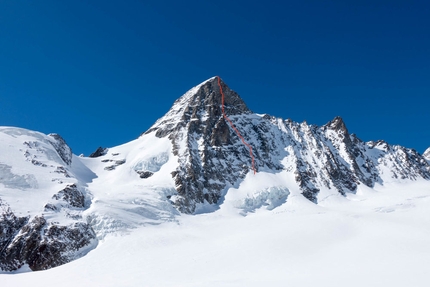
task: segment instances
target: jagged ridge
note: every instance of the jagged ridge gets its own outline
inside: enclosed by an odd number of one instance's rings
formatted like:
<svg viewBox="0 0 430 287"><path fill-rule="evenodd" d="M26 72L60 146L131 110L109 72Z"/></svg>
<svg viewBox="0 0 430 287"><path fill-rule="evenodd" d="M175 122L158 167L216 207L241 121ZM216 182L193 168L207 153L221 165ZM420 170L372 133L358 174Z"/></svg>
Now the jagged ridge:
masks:
<svg viewBox="0 0 430 287"><path fill-rule="evenodd" d="M340 193L355 192L359 183L372 187L377 183L382 183L389 178L414 180L418 178L430 179L430 167L427 161L414 150L398 146L391 146L383 142L363 142L356 136L349 133L343 120L338 117L321 127L281 119L266 115L253 114L239 96L221 81L222 88L225 94L225 110L248 143L252 145L255 157L256 170L275 173L282 172L294 173L296 181L305 197L317 204L320 189L333 189ZM250 170L250 157L248 151L222 116L221 109L221 97L216 76L193 88L177 100L167 114L156 122L145 134L155 132L157 137L167 137L172 141L174 155L178 157L178 167L171 173L175 180L178 196L174 203L181 212L193 213L200 203L216 204L221 200L227 187L237 184Z"/></svg>

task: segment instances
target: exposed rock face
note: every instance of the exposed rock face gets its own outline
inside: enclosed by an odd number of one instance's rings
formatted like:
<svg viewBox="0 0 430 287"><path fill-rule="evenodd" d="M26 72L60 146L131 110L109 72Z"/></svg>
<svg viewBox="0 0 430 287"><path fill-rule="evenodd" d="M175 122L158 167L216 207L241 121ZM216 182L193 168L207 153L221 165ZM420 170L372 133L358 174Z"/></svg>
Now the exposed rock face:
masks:
<svg viewBox="0 0 430 287"><path fill-rule="evenodd" d="M413 150L397 146L392 146L382 141L365 143L350 133L342 119L338 117L321 127L275 118L267 115L261 116L252 113L237 93L231 90L221 81L222 88L225 95L225 111L247 142L252 146L257 171L278 172L292 172L304 196L317 204L319 191L323 188L334 189L340 193L355 192L360 183L371 187L377 182L382 183L388 179L405 179L414 180L418 178L430 179L430 165L423 157ZM237 184L252 169L249 151L223 117L221 103L222 98L216 76L192 89L176 101L168 113L154 124L145 134L154 132L157 137L167 137L171 140L174 154L178 159L178 167L172 173L178 194L173 202L181 212L194 213L201 203L216 204L222 198L227 187Z"/></svg>
<svg viewBox="0 0 430 287"><path fill-rule="evenodd" d="M249 173L251 160L248 149L232 131L222 114L220 90L216 78L212 78L189 92L175 102L171 110L162 118L146 133L155 132L157 137L168 137L172 142L174 155L178 156L179 166L172 174L175 180L179 197L177 199L175 204L181 212L190 213L195 212L196 204L206 202L213 204L218 202L222 195L221 191L228 185L232 185ZM221 81L221 83L225 97L225 112L232 118L236 116L240 120L248 120L245 116L254 117L241 98ZM258 150L258 166L281 170L282 166L278 163L271 161L272 154L265 158L261 157L268 152L261 148L261 156ZM254 126L253 131L264 143L267 136L265 132L266 126ZM276 150L275 155L280 153Z"/></svg>
<svg viewBox="0 0 430 287"><path fill-rule="evenodd" d="M96 151L90 154L89 157L93 158L102 156L106 154L108 150L107 148L99 147L98 147Z"/></svg>
<svg viewBox="0 0 430 287"><path fill-rule="evenodd" d="M50 139L50 142L57 152L58 154L64 162L69 166L72 162L72 152L70 148L65 141L60 135L54 133L50 133L52 134L47 135L54 139L51 141Z"/></svg>
<svg viewBox="0 0 430 287"><path fill-rule="evenodd" d="M16 217L15 215L6 204L0 200L0 212L1 210L0 219L0 270L16 270L22 265L19 259L11 256L7 256L6 252L7 248L12 242L16 235L18 234L22 227L26 225L29 219L28 217Z"/></svg>
<svg viewBox="0 0 430 287"><path fill-rule="evenodd" d="M0 201L0 269L4 271L12 271L20 268L27 263L32 271L43 270L58 266L69 262L80 257L90 249L97 243L96 235L92 228L86 223L78 221L65 226L52 222L48 223L44 216L35 216L30 221L30 217L17 217L5 202ZM60 199L70 203L73 206L79 207L83 200L75 186L68 186L56 195L54 199ZM52 204L45 205L45 211L60 212L59 208Z"/></svg>
<svg viewBox="0 0 430 287"><path fill-rule="evenodd" d="M0 189L0 269L4 271L14 271L27 264L31 270L41 270L50 268L63 264L80 257L97 245L97 239L93 230L82 217L83 211L89 207L91 199L85 187L85 183L76 178L72 168L72 152L64 140L57 134L44 135L40 133L19 128L7 127L0 127ZM46 205L40 205L39 198L46 198Z"/></svg>
<svg viewBox="0 0 430 287"><path fill-rule="evenodd" d="M59 192L53 196L53 199L58 200L62 200L69 204L71 205L69 206L80 208L84 208L85 204L85 198L81 191L77 188L76 184L71 184L73 185L69 185Z"/></svg>
<svg viewBox="0 0 430 287"><path fill-rule="evenodd" d="M424 153L423 155L425 159L426 158L429 162L430 160L430 148L428 148Z"/></svg>
<svg viewBox="0 0 430 287"><path fill-rule="evenodd" d="M107 159L100 161L105 163L109 162L113 162L115 164L107 166L103 169L108 170L113 170L117 167L125 163L127 161L124 159L118 160L114 160Z"/></svg>
<svg viewBox="0 0 430 287"><path fill-rule="evenodd" d="M145 179L151 177L153 174L153 172L147 171L135 171L139 174L140 178Z"/></svg>
<svg viewBox="0 0 430 287"><path fill-rule="evenodd" d="M320 188L325 187L330 189L334 188L342 194L349 192L355 192L358 185L362 183L372 188L377 181L382 184L385 180L400 179L407 179L414 180L418 178L430 179L430 167L417 152L411 149L407 149L399 146L391 146L382 141L365 143L355 136L350 134L341 118L337 117L332 121L321 127L309 126L305 123L299 124L288 121L283 122L290 143L286 150L292 150L291 156L291 165L286 166L287 170L294 170L297 175L296 179L302 189L305 196L316 203L316 197ZM390 170L390 174L386 174L386 170Z"/></svg>
<svg viewBox="0 0 430 287"><path fill-rule="evenodd" d="M2 230L0 245L0 269L7 271L11 271L16 270L26 264L34 271L47 269L67 263L78 257L76 251L81 249L91 244L97 238L91 227L87 223L79 222L66 226L61 226L53 224L48 225L44 217L35 216L30 222L27 218L17 218L10 210L6 213L3 213L3 217L0 223Z"/></svg>

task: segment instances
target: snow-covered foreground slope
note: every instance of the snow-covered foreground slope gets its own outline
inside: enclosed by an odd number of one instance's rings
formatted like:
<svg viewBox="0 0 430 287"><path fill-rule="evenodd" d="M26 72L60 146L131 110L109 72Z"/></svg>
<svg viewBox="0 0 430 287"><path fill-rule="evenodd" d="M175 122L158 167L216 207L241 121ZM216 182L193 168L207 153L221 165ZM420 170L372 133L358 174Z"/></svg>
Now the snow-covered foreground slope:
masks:
<svg viewBox="0 0 430 287"><path fill-rule="evenodd" d="M175 221L175 217L179 213L167 198L175 192L175 186L170 174L176 164L175 158L171 153L171 147L168 139L158 139L153 134L110 149L102 156L95 158L78 158L82 163L87 166L96 174L96 178L87 185L93 196L91 207L84 212L92 225L99 238L103 239L107 234L123 234L134 228L142 225L159 224L164 222ZM149 178L141 178L139 172L143 170L153 173Z"/></svg>
<svg viewBox="0 0 430 287"><path fill-rule="evenodd" d="M430 263L430 190L427 182L416 182L399 187L379 187L374 190L360 188L356 195L328 197L316 205L297 195L290 195L286 203L272 210L261 208L244 216L234 207L237 203L237 194L232 190L219 210L213 213L195 215L183 215L175 222L136 228L128 235L106 237L97 248L81 259L50 270L30 273L0 275L3 286L85 286L417 286L426 286L430 283L428 275ZM243 184L253 179L248 177Z"/></svg>

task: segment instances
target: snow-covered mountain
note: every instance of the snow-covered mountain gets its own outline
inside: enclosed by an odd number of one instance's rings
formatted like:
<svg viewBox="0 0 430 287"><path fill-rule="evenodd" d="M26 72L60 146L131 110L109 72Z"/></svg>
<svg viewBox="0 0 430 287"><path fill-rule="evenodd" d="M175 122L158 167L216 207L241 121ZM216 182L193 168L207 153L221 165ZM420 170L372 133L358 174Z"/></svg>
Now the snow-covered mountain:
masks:
<svg viewBox="0 0 430 287"><path fill-rule="evenodd" d="M384 141L364 142L349 132L341 118L337 117L322 127L282 119L263 114L256 114L249 110L243 100L223 82L214 77L193 88L176 101L168 112L136 140L113 148L100 148L89 157L75 157L64 140L57 134L47 135L19 128L0 127L0 206L2 214L0 221L0 268L6 272L28 267L32 270L48 269L71 261L86 254L109 235L127 234L140 226L156 225L167 222L178 222L182 214L200 214L225 208L243 216L260 209L274 210L294 198L301 204L318 205L330 197L345 197L356 194L360 190L375 190L386 185L397 186L430 179L430 167L428 151L423 156L412 149L390 145ZM219 84L223 88L225 113L252 149L252 154L223 115L221 90ZM256 175L252 171L252 155L255 160Z"/></svg>
<svg viewBox="0 0 430 287"><path fill-rule="evenodd" d="M270 116L252 113L240 97L221 81L220 83L225 95L225 111L248 143L252 146L257 170L261 172L277 173L293 176L297 185L305 197L317 204L320 192L324 197L328 194L354 192L360 183L372 188L375 183L421 179L430 179L430 164L415 150L397 146L392 146L383 141L365 143L353 134L349 133L342 119L338 117L321 127L281 119ZM251 170L252 160L247 147L235 133L222 114L220 90L216 76L192 89L175 102L171 110L154 124L142 137L155 133L157 138L169 138L173 153L178 159L179 164L172 174L177 192L174 202L180 212L194 213L200 204L217 204L224 195L227 188L238 184Z"/></svg>
<svg viewBox="0 0 430 287"><path fill-rule="evenodd" d="M97 245L97 239L92 227L81 214L91 205L91 196L86 184L94 175L91 171L81 164L79 160L74 160L71 150L60 136L56 134L45 135L40 133L18 128L6 127L0 127L0 189L0 269L5 270L15 270L27 264L32 270L40 270L58 266L80 257Z"/></svg>

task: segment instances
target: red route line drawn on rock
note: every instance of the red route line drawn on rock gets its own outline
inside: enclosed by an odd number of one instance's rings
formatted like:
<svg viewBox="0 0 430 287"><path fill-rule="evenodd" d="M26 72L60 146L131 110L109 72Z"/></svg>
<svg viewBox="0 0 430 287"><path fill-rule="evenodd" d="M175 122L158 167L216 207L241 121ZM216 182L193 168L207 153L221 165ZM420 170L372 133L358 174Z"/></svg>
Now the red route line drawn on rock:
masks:
<svg viewBox="0 0 430 287"><path fill-rule="evenodd" d="M222 96L222 112L223 116L227 121L239 137L244 145L248 147L249 149L250 156L252 160L252 168L255 175L256 173L255 164L255 160L253 154L252 146L245 141L245 140L238 130L234 125L232 121L229 119L224 110L224 95L220 81L220 77L218 76L217 75L218 85L220 89L220 92Z"/></svg>

